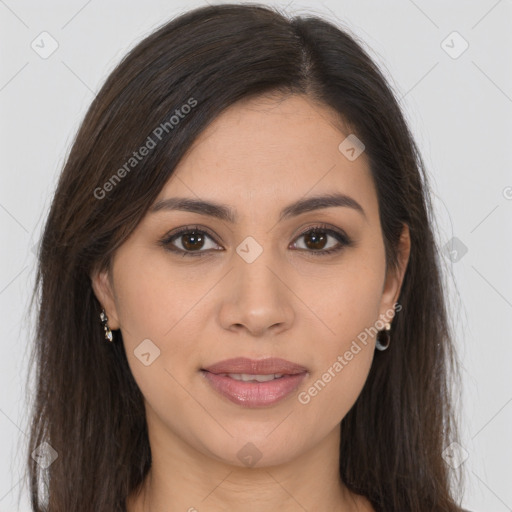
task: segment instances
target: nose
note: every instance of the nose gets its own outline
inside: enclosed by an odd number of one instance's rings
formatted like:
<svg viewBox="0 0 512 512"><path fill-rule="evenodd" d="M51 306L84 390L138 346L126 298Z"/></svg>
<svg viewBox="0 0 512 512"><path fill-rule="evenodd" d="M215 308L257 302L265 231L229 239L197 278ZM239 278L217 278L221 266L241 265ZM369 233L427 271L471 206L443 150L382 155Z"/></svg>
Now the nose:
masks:
<svg viewBox="0 0 512 512"><path fill-rule="evenodd" d="M236 254L234 256L234 268L230 273L225 288L219 315L219 320L223 328L234 332L239 331L245 331L254 336L260 337L270 334L277 334L290 328L295 318L295 313L291 302L293 294L276 262L271 256L269 251L265 251L252 263L247 262Z"/></svg>

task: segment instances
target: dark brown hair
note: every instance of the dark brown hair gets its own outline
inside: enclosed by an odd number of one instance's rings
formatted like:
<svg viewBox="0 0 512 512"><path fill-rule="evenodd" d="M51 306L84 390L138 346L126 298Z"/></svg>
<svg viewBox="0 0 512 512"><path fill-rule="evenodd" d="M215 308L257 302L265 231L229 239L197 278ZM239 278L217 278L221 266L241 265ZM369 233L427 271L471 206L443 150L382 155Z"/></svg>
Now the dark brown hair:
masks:
<svg viewBox="0 0 512 512"><path fill-rule="evenodd" d="M450 385L458 374L442 279L440 254L433 232L434 221L423 162L394 95L378 67L352 34L316 16L288 17L274 9L255 4L207 6L185 13L161 27L131 50L111 74L92 103L79 130L58 183L42 237L35 290L38 312L33 359L36 387L32 409L29 454L46 441L59 455L46 470L28 455L29 485L34 512L124 511L126 497L140 485L152 464L142 395L128 367L120 330L115 332L115 344L105 343L99 319L100 306L93 292L90 277L93 269L109 268L113 253L136 227L193 141L224 109L239 100L262 94L305 94L314 101L331 107L364 144L377 192L387 265L396 268L399 236L404 223L410 227L411 252L399 299L402 308L393 321L391 346L386 352L376 353L368 379L358 399L341 423L340 477L352 491L367 496L377 511L460 511L455 494L455 477L460 493L461 479L442 459L442 450L458 436ZM148 141L150 136L158 143L128 171L126 165L134 152ZM156 141L155 128L161 127L161 140Z"/></svg>

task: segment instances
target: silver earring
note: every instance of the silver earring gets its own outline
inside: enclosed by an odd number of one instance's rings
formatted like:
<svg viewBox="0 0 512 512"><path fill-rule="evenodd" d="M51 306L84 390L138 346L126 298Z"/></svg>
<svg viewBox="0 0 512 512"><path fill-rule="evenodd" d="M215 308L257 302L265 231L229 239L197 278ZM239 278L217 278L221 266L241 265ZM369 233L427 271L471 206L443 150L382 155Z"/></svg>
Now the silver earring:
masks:
<svg viewBox="0 0 512 512"><path fill-rule="evenodd" d="M107 317L104 309L103 309L100 314L100 319L102 324L103 324L105 339L109 341L109 342L113 342L113 336L112 332L108 326L107 321L108 323L108 319Z"/></svg>
<svg viewBox="0 0 512 512"><path fill-rule="evenodd" d="M387 322L385 327L387 328L378 332L376 342L376 349L382 351L386 350L389 346L390 344L390 332L391 326L389 322Z"/></svg>

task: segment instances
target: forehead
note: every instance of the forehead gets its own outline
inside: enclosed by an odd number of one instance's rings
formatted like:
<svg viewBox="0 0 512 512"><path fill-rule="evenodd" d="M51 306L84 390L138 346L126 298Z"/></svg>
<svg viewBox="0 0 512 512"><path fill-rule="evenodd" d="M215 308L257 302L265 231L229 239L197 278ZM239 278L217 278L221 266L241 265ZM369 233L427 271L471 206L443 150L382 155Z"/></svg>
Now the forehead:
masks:
<svg viewBox="0 0 512 512"><path fill-rule="evenodd" d="M231 106L223 112L201 133L177 166L173 175L161 192L159 199L177 195L205 198L232 205L238 210L251 209L258 206L270 209L293 201L302 196L336 192L348 194L371 210L376 208L376 196L367 158L364 152L352 162L340 151L339 146L350 133L343 125L340 118L327 106L321 105L302 95L292 95L283 97L263 96L241 101Z"/></svg>

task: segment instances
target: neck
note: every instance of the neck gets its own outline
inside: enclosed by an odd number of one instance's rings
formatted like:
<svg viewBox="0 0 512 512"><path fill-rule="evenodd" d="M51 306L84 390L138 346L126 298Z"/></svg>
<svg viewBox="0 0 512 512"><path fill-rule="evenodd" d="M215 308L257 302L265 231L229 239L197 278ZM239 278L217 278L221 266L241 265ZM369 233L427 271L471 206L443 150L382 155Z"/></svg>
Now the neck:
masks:
<svg viewBox="0 0 512 512"><path fill-rule="evenodd" d="M360 512L373 510L365 499L349 491L339 477L339 454L340 434L339 425L313 449L292 460L275 466L249 468L228 464L198 451L166 429L154 425L150 430L150 442L152 454L152 466L138 494L133 493L127 500L127 512L165 512L170 509L191 512L237 510L248 512L258 512L262 510L279 510L283 512L295 512L299 510L318 511Z"/></svg>

